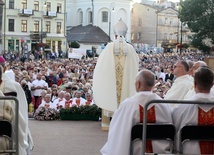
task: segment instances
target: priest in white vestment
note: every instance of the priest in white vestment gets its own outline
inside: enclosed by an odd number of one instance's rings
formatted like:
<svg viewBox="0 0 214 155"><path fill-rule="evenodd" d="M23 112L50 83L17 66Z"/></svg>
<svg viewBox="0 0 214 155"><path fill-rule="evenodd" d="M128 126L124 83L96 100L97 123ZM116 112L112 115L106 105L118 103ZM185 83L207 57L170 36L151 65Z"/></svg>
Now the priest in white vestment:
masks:
<svg viewBox="0 0 214 155"><path fill-rule="evenodd" d="M93 81L93 94L94 102L103 110L102 123L102 130L108 130L109 123L109 119L104 116L111 117L113 112L117 109L121 101L122 101L128 97L130 97L136 93L134 86L134 79L138 72L139 58L137 54L132 45L126 43L124 36L125 36L127 31L127 27L125 23L121 20L114 26L114 31L116 36L116 40L108 44L99 56L94 72Z"/></svg>
<svg viewBox="0 0 214 155"><path fill-rule="evenodd" d="M198 68L203 66L207 66L206 62L202 61L198 61L194 63L192 68L190 70L190 74L191 72L193 77L194 77L195 72ZM184 98L185 99L189 99L195 95L194 85L186 94ZM211 90L211 94L212 92L214 96L214 90L212 89ZM192 77L193 82L194 80Z"/></svg>
<svg viewBox="0 0 214 155"><path fill-rule="evenodd" d="M180 148L179 141L180 130L183 126L188 124L195 125L214 125L214 105L202 105L196 104L192 105L184 104L180 104L179 106L174 109L172 115L174 124L177 130L177 151L182 151L178 149ZM214 100L214 96L210 91L210 90L213 85L214 79L213 81L214 77L213 71L209 68L205 66L206 67L203 66L198 69L195 73L194 82L194 87L196 94L191 98L189 100L197 101L202 102L213 102ZM188 155L195 154L214 154L214 142L209 142L204 144L200 142L195 141L192 141L184 143L183 148L183 153Z"/></svg>
<svg viewBox="0 0 214 155"><path fill-rule="evenodd" d="M23 122L22 124L20 121L19 128L22 132L24 134L22 140L20 140L20 148L21 146L20 153L22 155L30 154L30 150L32 150L34 146L30 131L28 125L28 106L27 101L25 95L25 93L20 84L15 81L11 79L4 73L2 75L2 82L0 86L0 89L6 97L7 96L13 96L14 92L19 102L19 114L21 118L22 116ZM3 68L4 72L5 70L5 60L1 59L4 58L0 56L0 64ZM12 95L11 94L12 92Z"/></svg>
<svg viewBox="0 0 214 155"><path fill-rule="evenodd" d="M192 89L193 85L193 81L191 76L189 74L188 76L189 67L186 61L182 60L180 61L178 61L175 63L173 73L176 77L172 86L168 91L164 97L164 99L169 100L183 100L185 96L188 92L188 91ZM172 107L174 106L173 104Z"/></svg>
<svg viewBox="0 0 214 155"><path fill-rule="evenodd" d="M151 91L155 83L155 75L151 71L147 70L143 70L139 72L136 78L136 83L135 83L137 94L123 101L115 112L111 121L108 135L108 139L106 143L101 150L101 155L129 155L130 151L130 144L131 130L133 126L137 123L142 122L143 117L140 112L140 106L143 110L144 105L149 101L156 99L161 100L159 96ZM148 113L152 112L151 117L147 117L148 122L154 123L158 122L165 123L172 123L171 113L171 109L168 104L153 104L148 107ZM148 150L156 153L169 153L169 142L163 141L152 141L152 150ZM134 150L133 148L134 155L141 155L142 147L142 141L137 141L134 145Z"/></svg>

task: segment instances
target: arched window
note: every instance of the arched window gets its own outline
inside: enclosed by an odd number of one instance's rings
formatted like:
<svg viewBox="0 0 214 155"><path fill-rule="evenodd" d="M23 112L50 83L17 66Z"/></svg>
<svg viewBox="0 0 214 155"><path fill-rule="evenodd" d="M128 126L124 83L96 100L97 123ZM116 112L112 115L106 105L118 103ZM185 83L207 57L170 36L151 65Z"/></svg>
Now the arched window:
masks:
<svg viewBox="0 0 214 155"><path fill-rule="evenodd" d="M102 11L102 22L108 22L108 12L106 11Z"/></svg>
<svg viewBox="0 0 214 155"><path fill-rule="evenodd" d="M77 16L78 14L77 18L78 22L77 21L78 25L81 25L83 22L83 13L81 9L80 10L79 8L78 12Z"/></svg>

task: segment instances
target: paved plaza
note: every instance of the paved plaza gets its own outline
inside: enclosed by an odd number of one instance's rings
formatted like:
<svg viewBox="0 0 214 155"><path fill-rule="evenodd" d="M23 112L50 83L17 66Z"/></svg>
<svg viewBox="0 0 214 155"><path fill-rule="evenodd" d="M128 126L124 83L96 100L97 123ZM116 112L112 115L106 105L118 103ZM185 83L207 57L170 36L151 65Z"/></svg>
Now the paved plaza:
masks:
<svg viewBox="0 0 214 155"><path fill-rule="evenodd" d="M100 130L101 122L91 121L39 121L32 119L29 120L29 125L33 138L35 147L33 151L32 150L32 155L100 155L99 151L106 141L108 132Z"/></svg>

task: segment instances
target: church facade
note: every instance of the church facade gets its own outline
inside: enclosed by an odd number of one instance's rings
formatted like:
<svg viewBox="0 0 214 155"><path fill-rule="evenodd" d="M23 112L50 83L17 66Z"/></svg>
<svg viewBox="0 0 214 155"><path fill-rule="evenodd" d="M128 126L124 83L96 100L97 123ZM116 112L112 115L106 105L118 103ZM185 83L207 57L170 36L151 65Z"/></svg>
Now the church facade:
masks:
<svg viewBox="0 0 214 155"><path fill-rule="evenodd" d="M113 28L116 23L121 19L125 22L128 28L128 31L126 37L127 41L131 41L131 13L132 1L130 0L105 0L107 1L101 0L67 0L66 4L67 20L67 28L72 28L72 27L80 25L85 26L91 24L95 26L99 26L106 34L110 36L109 40L114 40L114 32Z"/></svg>

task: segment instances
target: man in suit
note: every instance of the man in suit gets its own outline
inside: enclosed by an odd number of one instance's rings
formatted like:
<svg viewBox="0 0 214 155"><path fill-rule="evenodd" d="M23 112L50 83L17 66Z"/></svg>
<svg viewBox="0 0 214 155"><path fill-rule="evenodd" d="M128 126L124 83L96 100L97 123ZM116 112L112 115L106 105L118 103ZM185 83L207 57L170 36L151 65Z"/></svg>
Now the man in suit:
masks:
<svg viewBox="0 0 214 155"><path fill-rule="evenodd" d="M171 69L168 68L167 70L167 74L165 76L165 81L166 83L168 79L169 80L172 82L174 78L174 74L172 73Z"/></svg>

